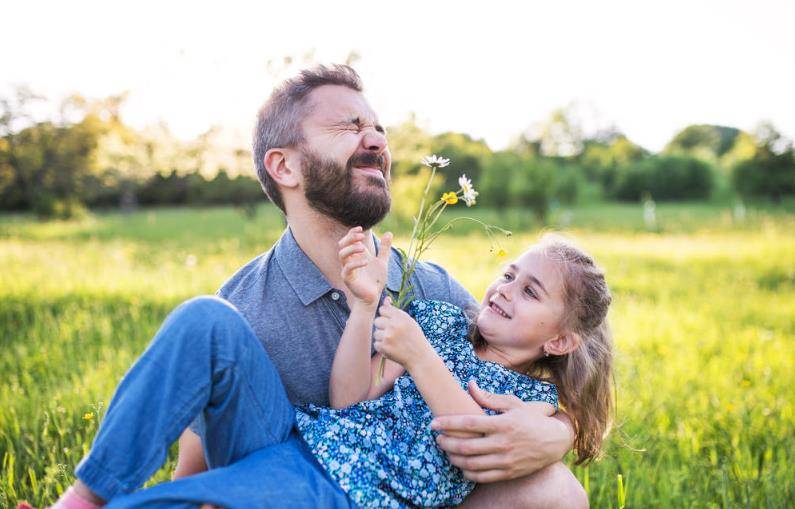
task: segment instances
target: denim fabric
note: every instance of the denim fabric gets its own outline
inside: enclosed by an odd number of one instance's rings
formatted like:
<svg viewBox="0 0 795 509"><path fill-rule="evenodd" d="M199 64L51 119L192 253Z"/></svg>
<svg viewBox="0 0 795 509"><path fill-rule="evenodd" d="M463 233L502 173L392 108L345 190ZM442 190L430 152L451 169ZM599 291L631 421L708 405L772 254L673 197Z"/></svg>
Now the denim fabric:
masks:
<svg viewBox="0 0 795 509"><path fill-rule="evenodd" d="M346 495L325 473L298 437L294 427L295 415L275 367L247 322L231 304L215 297L198 297L179 306L166 320L147 349L125 376L116 391L90 451L77 467L76 475L101 497L110 501L109 507L182 507L207 502L230 508L267 507L351 507ZM168 448L192 420L201 415L205 456L211 471L198 475L135 492L164 462Z"/></svg>

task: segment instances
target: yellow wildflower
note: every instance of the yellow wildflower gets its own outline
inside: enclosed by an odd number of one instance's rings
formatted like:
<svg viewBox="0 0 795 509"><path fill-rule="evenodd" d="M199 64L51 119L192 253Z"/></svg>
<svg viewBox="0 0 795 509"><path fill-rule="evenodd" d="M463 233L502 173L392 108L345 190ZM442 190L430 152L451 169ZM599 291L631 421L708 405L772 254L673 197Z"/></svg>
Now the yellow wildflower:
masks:
<svg viewBox="0 0 795 509"><path fill-rule="evenodd" d="M507 254L505 250L504 249L500 249L497 254L497 256L501 258L506 256Z"/></svg>
<svg viewBox="0 0 795 509"><path fill-rule="evenodd" d="M458 198L456 193L454 192L448 192L443 194L441 200L445 202L449 205L453 205L457 203L458 202Z"/></svg>
<svg viewBox="0 0 795 509"><path fill-rule="evenodd" d="M88 412L83 415L83 419L87 421L89 421L93 420L94 416L94 413L92 412Z"/></svg>

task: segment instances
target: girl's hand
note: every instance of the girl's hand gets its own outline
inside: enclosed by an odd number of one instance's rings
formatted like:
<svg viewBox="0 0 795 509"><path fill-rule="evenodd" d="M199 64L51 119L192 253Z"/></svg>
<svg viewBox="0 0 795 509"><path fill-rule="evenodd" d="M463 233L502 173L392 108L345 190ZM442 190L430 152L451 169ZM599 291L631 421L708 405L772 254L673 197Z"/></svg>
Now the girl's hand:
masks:
<svg viewBox="0 0 795 509"><path fill-rule="evenodd" d="M391 251L392 234L388 232L383 235L378 256L373 256L366 248L363 242L364 238L361 227L354 227L339 242L340 249L338 257L342 266L341 276L344 282L355 298L370 306L377 306L387 279L388 262Z"/></svg>
<svg viewBox="0 0 795 509"><path fill-rule="evenodd" d="M379 309L380 316L374 320L375 331L373 336L375 349L389 359L401 364L409 371L428 355L433 353L433 349L424 334L418 323L404 311L392 305L390 297L386 297L383 304Z"/></svg>

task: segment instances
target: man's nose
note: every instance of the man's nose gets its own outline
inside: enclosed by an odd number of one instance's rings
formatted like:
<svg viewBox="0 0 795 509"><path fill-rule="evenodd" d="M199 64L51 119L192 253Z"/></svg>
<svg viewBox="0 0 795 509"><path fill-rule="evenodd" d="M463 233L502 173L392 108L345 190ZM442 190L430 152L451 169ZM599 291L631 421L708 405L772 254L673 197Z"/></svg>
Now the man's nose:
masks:
<svg viewBox="0 0 795 509"><path fill-rule="evenodd" d="M369 151L374 151L380 154L387 148L388 143L385 134L374 129L369 129L363 137L362 142L364 148Z"/></svg>

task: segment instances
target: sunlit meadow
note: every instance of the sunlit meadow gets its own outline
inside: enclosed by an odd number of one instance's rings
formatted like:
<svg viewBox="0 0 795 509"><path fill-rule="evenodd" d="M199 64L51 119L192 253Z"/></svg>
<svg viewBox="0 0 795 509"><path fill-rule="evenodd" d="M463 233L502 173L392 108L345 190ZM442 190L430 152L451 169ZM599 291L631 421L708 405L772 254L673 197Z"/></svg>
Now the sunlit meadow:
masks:
<svg viewBox="0 0 795 509"><path fill-rule="evenodd" d="M708 205L658 205L657 224L648 231L639 206L602 205L557 212L554 221L605 265L615 296L611 317L617 344L617 424L603 460L574 471L589 492L592 507L788 507L795 502L795 424L793 389L795 377L795 214L750 208L741 222L729 209ZM85 452L119 380L173 306L192 295L213 292L233 271L277 240L284 224L271 206L263 206L252 220L232 208L152 210L129 214L101 213L79 221L43 223L19 215L0 219L0 506L11 507L24 498L38 506L51 503L72 480L72 468ZM472 227L439 239L426 256L443 265L479 298L503 261L490 252L485 235ZM514 230L515 235L502 243L509 257L518 255L539 233L519 210L498 214L481 210L480 219ZM410 230L388 220L386 226L396 229L398 246L408 238ZM152 482L166 480L173 466L173 454Z"/></svg>

